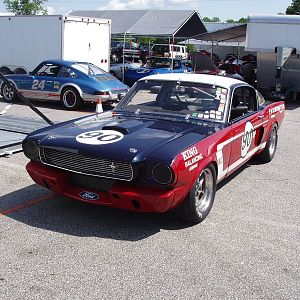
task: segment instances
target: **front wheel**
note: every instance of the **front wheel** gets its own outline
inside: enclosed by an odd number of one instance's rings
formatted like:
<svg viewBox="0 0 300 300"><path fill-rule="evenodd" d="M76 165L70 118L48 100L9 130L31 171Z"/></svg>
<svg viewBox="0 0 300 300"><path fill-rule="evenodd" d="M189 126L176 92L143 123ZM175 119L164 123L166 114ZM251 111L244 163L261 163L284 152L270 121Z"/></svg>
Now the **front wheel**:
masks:
<svg viewBox="0 0 300 300"><path fill-rule="evenodd" d="M190 222L195 223L200 223L206 218L210 211L212 207L214 201L216 190L216 171L213 165L210 164L206 167L205 167L195 182L191 190L187 196L184 201L176 210L179 217Z"/></svg>
<svg viewBox="0 0 300 300"><path fill-rule="evenodd" d="M73 110L79 108L82 104L82 100L78 92L75 88L71 87L66 87L68 88L64 88L61 94L61 102L65 109L66 108L68 110Z"/></svg>
<svg viewBox="0 0 300 300"><path fill-rule="evenodd" d="M7 102L11 102L16 99L16 95L15 91L11 85L13 84L11 84L3 83L1 90L1 95L2 93L3 99Z"/></svg>
<svg viewBox="0 0 300 300"><path fill-rule="evenodd" d="M270 162L274 157L277 149L278 135L278 129L276 124L274 124L271 129L268 141L264 150L264 151L259 154L258 155L259 160L266 163Z"/></svg>

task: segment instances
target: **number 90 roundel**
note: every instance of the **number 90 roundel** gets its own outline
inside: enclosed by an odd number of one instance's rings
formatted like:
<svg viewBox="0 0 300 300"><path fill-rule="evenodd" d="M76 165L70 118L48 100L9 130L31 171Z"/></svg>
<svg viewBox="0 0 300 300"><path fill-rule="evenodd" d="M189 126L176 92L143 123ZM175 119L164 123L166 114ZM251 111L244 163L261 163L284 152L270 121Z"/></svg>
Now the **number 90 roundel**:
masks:
<svg viewBox="0 0 300 300"><path fill-rule="evenodd" d="M101 145L113 143L120 141L124 136L123 134L117 131L111 130L98 130L96 131L91 131L83 133L77 136L76 137L76 141L80 143L94 145Z"/></svg>

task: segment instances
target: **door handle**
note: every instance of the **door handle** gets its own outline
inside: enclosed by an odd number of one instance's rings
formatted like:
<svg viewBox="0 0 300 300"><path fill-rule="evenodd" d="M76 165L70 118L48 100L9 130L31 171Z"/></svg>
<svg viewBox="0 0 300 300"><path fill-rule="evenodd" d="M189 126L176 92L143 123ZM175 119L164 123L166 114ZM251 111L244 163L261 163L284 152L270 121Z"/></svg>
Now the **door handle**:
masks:
<svg viewBox="0 0 300 300"><path fill-rule="evenodd" d="M265 117L263 115L259 115L258 114L257 119L263 119Z"/></svg>

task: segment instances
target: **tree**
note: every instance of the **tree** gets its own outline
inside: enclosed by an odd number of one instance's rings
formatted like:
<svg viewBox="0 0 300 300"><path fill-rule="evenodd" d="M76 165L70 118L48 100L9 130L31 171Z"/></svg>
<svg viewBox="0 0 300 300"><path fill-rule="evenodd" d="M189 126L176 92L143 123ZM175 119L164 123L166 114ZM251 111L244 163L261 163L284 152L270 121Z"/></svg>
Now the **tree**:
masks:
<svg viewBox="0 0 300 300"><path fill-rule="evenodd" d="M206 23L211 22L211 19L209 17L205 17L201 20L203 20L203 22L208 22Z"/></svg>
<svg viewBox="0 0 300 300"><path fill-rule="evenodd" d="M236 22L239 23L247 23L248 19L247 21L247 18L241 18Z"/></svg>
<svg viewBox="0 0 300 300"><path fill-rule="evenodd" d="M205 17L202 19L203 21L208 23L209 22L221 22L220 18L216 17L211 18L207 17Z"/></svg>
<svg viewBox="0 0 300 300"><path fill-rule="evenodd" d="M46 15L47 13L47 9L43 8L42 4L48 0L3 0L4 5L5 4L7 11L14 13L17 15L30 15L41 14Z"/></svg>
<svg viewBox="0 0 300 300"><path fill-rule="evenodd" d="M221 22L220 18L216 17L213 17L211 20L211 22Z"/></svg>
<svg viewBox="0 0 300 300"><path fill-rule="evenodd" d="M226 19L226 23L235 23L236 21L232 19L228 19L227 21Z"/></svg>
<svg viewBox="0 0 300 300"><path fill-rule="evenodd" d="M292 2L290 6L289 5L287 9L286 10L286 14L291 15L296 15L300 14L300 0L292 0Z"/></svg>

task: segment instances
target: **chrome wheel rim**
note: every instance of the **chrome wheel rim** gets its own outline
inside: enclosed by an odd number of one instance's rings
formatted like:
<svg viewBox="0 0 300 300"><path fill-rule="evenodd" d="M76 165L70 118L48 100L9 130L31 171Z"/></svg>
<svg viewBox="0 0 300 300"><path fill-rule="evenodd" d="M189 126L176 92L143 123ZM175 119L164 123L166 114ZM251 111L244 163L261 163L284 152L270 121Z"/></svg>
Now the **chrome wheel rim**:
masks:
<svg viewBox="0 0 300 300"><path fill-rule="evenodd" d="M275 151L277 138L277 132L275 127L274 127L271 132L270 134L269 145L269 150L271 157Z"/></svg>
<svg viewBox="0 0 300 300"><path fill-rule="evenodd" d="M207 210L207 209L210 205L213 193L213 185L214 187L213 176L212 171L208 168L202 171L202 173L197 180L195 190L195 202L197 211L201 214Z"/></svg>
<svg viewBox="0 0 300 300"><path fill-rule="evenodd" d="M6 84L3 88L3 96L6 100L11 101L13 99L14 95L14 90L10 87L7 85Z"/></svg>
<svg viewBox="0 0 300 300"><path fill-rule="evenodd" d="M74 92L70 90L66 91L63 95L63 102L66 107L71 108L75 106L76 102L76 96L75 92Z"/></svg>

